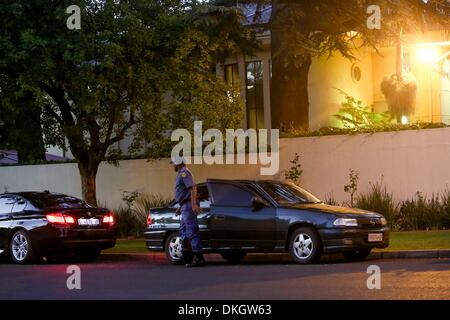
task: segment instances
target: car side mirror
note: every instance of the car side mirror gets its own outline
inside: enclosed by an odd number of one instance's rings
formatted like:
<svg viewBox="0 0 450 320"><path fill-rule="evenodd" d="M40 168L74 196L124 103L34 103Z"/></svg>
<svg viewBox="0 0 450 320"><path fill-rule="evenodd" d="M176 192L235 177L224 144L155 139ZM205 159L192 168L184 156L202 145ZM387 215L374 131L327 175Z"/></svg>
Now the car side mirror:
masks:
<svg viewBox="0 0 450 320"><path fill-rule="evenodd" d="M261 198L256 196L252 198L252 206L254 210L259 210L265 207L267 207L269 206L267 202Z"/></svg>

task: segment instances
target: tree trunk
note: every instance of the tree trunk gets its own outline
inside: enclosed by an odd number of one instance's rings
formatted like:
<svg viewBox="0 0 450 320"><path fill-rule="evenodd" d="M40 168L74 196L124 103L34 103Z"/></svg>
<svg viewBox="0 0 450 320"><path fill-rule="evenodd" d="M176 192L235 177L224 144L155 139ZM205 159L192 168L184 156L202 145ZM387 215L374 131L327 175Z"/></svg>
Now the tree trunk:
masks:
<svg viewBox="0 0 450 320"><path fill-rule="evenodd" d="M310 54L305 54L302 61L297 59L296 63L289 61L285 50L282 50L283 46L283 28L273 27L271 32L272 71L271 94L271 109L272 127L284 130L291 128L309 130L309 108L308 85L308 78L310 67L312 62ZM272 19L283 20L284 14L279 10L285 10L289 9L273 0L273 8ZM273 21L274 26L278 25L277 21Z"/></svg>
<svg viewBox="0 0 450 320"><path fill-rule="evenodd" d="M308 77L311 64L311 57L307 56L301 67L294 67L293 65L285 66L285 57L281 55L273 59L273 74L271 92L271 107L272 127L284 130L291 128L309 130L309 108L308 85Z"/></svg>
<svg viewBox="0 0 450 320"><path fill-rule="evenodd" d="M82 190L83 200L87 202L88 204L92 205L97 206L96 189L96 178L99 164L95 165L92 165L80 163L78 165L80 174Z"/></svg>

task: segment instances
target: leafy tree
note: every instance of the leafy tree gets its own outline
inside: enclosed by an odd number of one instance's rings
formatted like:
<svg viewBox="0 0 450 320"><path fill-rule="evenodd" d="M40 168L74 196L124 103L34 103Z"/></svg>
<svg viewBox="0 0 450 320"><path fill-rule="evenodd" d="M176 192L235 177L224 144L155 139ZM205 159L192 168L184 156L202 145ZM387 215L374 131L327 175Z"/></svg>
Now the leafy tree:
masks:
<svg viewBox="0 0 450 320"><path fill-rule="evenodd" d="M345 0L240 0L238 4L256 4L256 14L254 20L256 26L271 31L272 70L273 74L271 90L272 106L272 126L284 128L291 126L308 129L309 125L308 75L311 64L314 57L334 55L338 53L351 60L355 59L355 50L364 46L371 47L378 51L380 44L399 44L401 32L419 32L430 26L450 30L450 6L447 0ZM381 10L381 29L368 29L367 22L369 16L366 9L371 5L378 5ZM261 12L268 4L273 8L269 23L262 25ZM236 5L237 1L218 0L216 3Z"/></svg>
<svg viewBox="0 0 450 320"><path fill-rule="evenodd" d="M0 77L0 148L13 149L17 150L19 163L37 160L45 160L45 146L40 121L42 110L41 102L36 93L32 90L18 87L18 85L10 82L4 77Z"/></svg>
<svg viewBox="0 0 450 320"><path fill-rule="evenodd" d="M2 26L0 33L0 71L6 74L15 74L15 80L22 85L37 88L49 98L45 101L43 119L45 134L53 141L68 140L70 150L78 162L84 199L92 204L96 203L96 176L101 160L117 160L118 151L117 143L129 135L137 136L132 147L135 152L145 146L150 149L164 148L159 141L165 140L164 130L171 127L172 118L168 116L172 107L185 112L184 119L193 119L212 114L204 109L215 110L216 104L220 106L220 115L236 111L239 105L227 95L224 84L212 74L211 61L233 50L237 50L238 42L233 37L241 39L244 44L252 39L245 34L230 32L241 28L240 23L234 29L227 25L223 29L222 19L229 19L230 15L224 10L214 10L196 1L168 0L155 1L137 0L107 1L93 1L4 0L0 5L0 19ZM81 30L69 30L66 26L67 15L66 8L74 3L81 8Z"/></svg>

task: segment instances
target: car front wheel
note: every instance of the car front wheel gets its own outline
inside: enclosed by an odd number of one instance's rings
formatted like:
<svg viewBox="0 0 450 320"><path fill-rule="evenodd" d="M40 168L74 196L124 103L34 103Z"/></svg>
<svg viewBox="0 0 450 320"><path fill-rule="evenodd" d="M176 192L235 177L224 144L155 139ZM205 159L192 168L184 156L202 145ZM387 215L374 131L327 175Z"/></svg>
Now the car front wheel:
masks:
<svg viewBox="0 0 450 320"><path fill-rule="evenodd" d="M315 230L309 227L300 227L294 231L290 240L290 254L294 261L300 264L305 264L317 262L320 259L322 250L321 245L320 237Z"/></svg>
<svg viewBox="0 0 450 320"><path fill-rule="evenodd" d="M10 254L13 261L18 264L23 264L31 262L34 260L35 256L31 240L28 234L24 230L19 230L14 233L11 239L10 244Z"/></svg>

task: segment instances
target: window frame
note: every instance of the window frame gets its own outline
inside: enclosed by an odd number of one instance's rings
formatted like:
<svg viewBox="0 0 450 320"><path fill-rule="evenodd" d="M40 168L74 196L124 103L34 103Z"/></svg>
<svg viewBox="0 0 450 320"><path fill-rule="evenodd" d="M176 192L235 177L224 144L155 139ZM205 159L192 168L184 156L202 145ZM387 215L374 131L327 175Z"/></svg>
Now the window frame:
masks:
<svg viewBox="0 0 450 320"><path fill-rule="evenodd" d="M250 189L246 186L244 184L230 181L212 181L208 183L210 183L212 188L214 184L215 185L227 185L235 187L247 192L251 194L253 196L250 198L256 197L263 198L264 201L265 199L257 192L256 188L254 191ZM239 205L235 204L231 205L223 204L216 204L214 199L214 195L210 192L211 204L211 206L226 207L248 208L252 208L252 203L248 206Z"/></svg>
<svg viewBox="0 0 450 320"><path fill-rule="evenodd" d="M11 215L14 216L20 215L20 214L24 213L25 209L26 211L30 205L30 202L26 199L20 196L15 196L15 202L11 211ZM14 209L20 200L24 202L24 206L22 210L18 211L14 211Z"/></svg>
<svg viewBox="0 0 450 320"><path fill-rule="evenodd" d="M11 208L9 212L4 212L0 211L0 219L5 217L8 218L12 217L12 211L16 201L15 196L11 195L2 195L1 197L0 195L0 199L9 199L13 201L12 205L11 203ZM5 203L5 205L10 205L6 203Z"/></svg>
<svg viewBox="0 0 450 320"><path fill-rule="evenodd" d="M250 61L245 61L245 79L246 99L245 103L246 111L246 122L247 128L254 129L265 129L265 117L264 94L264 62L261 60L254 60ZM254 77L253 82L254 88L250 95L249 85L250 81L248 76L249 70ZM257 68L261 71L261 75L260 80L255 77ZM250 123L251 119L250 115L253 111L254 115L255 125ZM261 85L256 86L258 81L261 81ZM259 113L262 113L262 118L259 117ZM250 108L249 106L250 104L254 105ZM256 65L260 65L257 67Z"/></svg>
<svg viewBox="0 0 450 320"><path fill-rule="evenodd" d="M212 204L211 198L207 185L204 183L200 184L197 184L197 197L199 193L199 191L198 193L199 188L205 188L208 194L209 204L209 206L202 206L202 202L207 202L205 201L200 201L200 208L203 209L209 209ZM169 204L167 207L167 208L172 209L177 209L180 207L178 203L177 203L175 199L173 199Z"/></svg>

